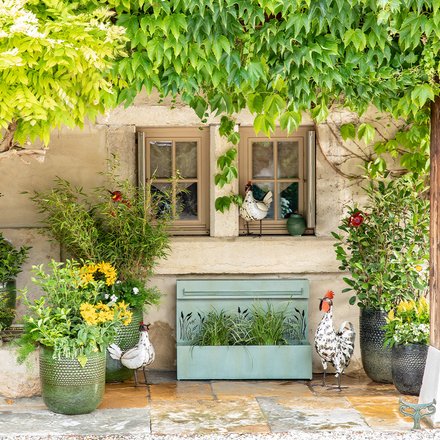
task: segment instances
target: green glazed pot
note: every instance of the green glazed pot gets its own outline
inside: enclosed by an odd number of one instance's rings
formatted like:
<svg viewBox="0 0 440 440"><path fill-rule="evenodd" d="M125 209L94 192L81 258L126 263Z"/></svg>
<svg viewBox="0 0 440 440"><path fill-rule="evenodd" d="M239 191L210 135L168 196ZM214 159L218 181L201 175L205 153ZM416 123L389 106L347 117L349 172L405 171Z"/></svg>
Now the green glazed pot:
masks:
<svg viewBox="0 0 440 440"><path fill-rule="evenodd" d="M70 359L66 358L56 359L53 358L53 350L46 347L40 347L40 377L43 401L50 410L56 413L69 415L84 414L90 413L96 409L102 401L104 395L105 383L105 373L106 355L104 351L95 353L89 356L86 364L83 368L76 359Z"/></svg>
<svg viewBox="0 0 440 440"><path fill-rule="evenodd" d="M305 231L306 227L306 222L304 218L299 214L291 214L286 223L287 229L290 235L294 236L298 236L302 235Z"/></svg>
<svg viewBox="0 0 440 440"><path fill-rule="evenodd" d="M0 282L0 299L5 299L5 304L7 308L12 309L15 313L16 305L16 284L15 280L11 280L3 283ZM1 327L5 328L10 327L13 321L14 317L12 316L7 318L5 317L0 317L0 321Z"/></svg>
<svg viewBox="0 0 440 440"><path fill-rule="evenodd" d="M133 312L132 320L129 325L125 326L121 324L116 328L116 336L114 342L117 345L124 351L125 351L135 346L139 340L139 326L143 319L143 313L142 308L130 310ZM112 359L107 351L106 376L106 382L122 382L131 379L133 376L133 370L124 367L120 361Z"/></svg>

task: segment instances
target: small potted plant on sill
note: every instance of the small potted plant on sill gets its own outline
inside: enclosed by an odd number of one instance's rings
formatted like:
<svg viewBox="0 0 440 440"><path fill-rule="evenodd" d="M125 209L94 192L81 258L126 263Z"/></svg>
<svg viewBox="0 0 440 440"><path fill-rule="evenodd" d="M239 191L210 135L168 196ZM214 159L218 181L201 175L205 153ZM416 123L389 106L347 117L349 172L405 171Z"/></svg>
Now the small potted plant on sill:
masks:
<svg viewBox="0 0 440 440"><path fill-rule="evenodd" d="M91 412L99 405L103 397L105 382L106 348L114 340L117 325L127 325L131 322L132 316L125 302L116 302L110 305L102 302L100 298L105 284L105 280L96 280L89 276L87 270L76 261L68 260L64 264L53 261L49 264L50 271L46 272L43 266L33 266L34 283L44 291L43 296L31 302L24 292L24 299L31 313L24 316L24 332L18 342L19 346L18 360L23 361L30 352L40 347L40 376L43 400L50 410L57 413L68 414L82 414ZM109 284L116 282L114 277L106 279Z"/></svg>
<svg viewBox="0 0 440 440"><path fill-rule="evenodd" d="M393 382L399 392L403 394L418 395L422 384L423 377L427 355L430 332L430 322L429 305L425 298L421 297L417 302L413 300L402 301L393 309L388 314L384 328L385 332L385 345L392 347L392 354L391 361Z"/></svg>
<svg viewBox="0 0 440 440"><path fill-rule="evenodd" d="M28 256L30 247L23 246L17 249L0 233L0 330L1 330L10 326L15 316L16 300L16 277L21 271L22 265Z"/></svg>
<svg viewBox="0 0 440 440"><path fill-rule="evenodd" d="M429 240L429 211L428 188L423 179L413 173L394 179L383 179L371 181L365 189L367 201L362 209L355 205L348 207L348 215L343 219L338 232L333 234L337 241L335 245L336 257L340 264L340 269L350 274L343 278L348 286L343 292L354 292L349 304L357 304L360 308L360 344L363 367L367 375L376 382L392 383L391 364L391 349L384 346L386 314L401 301L415 299L425 296L428 290Z"/></svg>

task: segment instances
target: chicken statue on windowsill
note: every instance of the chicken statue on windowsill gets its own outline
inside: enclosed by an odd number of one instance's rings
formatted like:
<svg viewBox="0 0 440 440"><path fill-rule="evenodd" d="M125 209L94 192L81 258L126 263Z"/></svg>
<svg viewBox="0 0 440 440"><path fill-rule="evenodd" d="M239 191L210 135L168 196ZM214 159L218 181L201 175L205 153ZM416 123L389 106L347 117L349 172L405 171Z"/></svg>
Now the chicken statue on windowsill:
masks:
<svg viewBox="0 0 440 440"><path fill-rule="evenodd" d="M262 221L268 214L269 209L272 201L272 192L268 191L265 195L262 201L257 201L254 197L252 189L253 186L250 180L245 187L245 197L241 207L240 208L240 214L242 218L246 221L247 229L247 233L249 236L249 221L257 220L260 221L260 237L262 234Z"/></svg>
<svg viewBox="0 0 440 440"><path fill-rule="evenodd" d="M141 323L139 329L140 335L138 344L126 351L124 353L119 346L115 344L110 344L108 351L111 358L118 360L127 368L134 370L135 386L138 386L137 369L142 368L145 380L145 384L147 384L146 372L145 368L153 362L155 358L155 351L148 334L149 325Z"/></svg>
<svg viewBox="0 0 440 440"><path fill-rule="evenodd" d="M320 357L324 371L323 380L323 386L326 385L325 378L326 380L327 363L331 363L335 367L338 385L338 389L341 390L341 376L343 372L349 365L354 349L355 333L354 328L351 322L346 321L342 323L338 331L334 331L332 314L334 293L329 290L321 300L319 308L324 314L317 328L315 335L315 347L317 352Z"/></svg>

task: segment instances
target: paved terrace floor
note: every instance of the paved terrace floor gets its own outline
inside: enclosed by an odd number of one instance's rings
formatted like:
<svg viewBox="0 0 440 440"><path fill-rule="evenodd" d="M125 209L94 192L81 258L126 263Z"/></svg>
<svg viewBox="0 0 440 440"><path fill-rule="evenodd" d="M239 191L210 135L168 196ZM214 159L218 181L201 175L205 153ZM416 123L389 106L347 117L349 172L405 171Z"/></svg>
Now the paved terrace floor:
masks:
<svg viewBox="0 0 440 440"><path fill-rule="evenodd" d="M440 430L430 429L426 424L422 430L412 431L413 420L399 414L399 394L392 385L377 384L364 377L343 377L343 390L321 387L322 378L318 375L311 381L176 381L175 373L153 372L149 374L149 385L135 388L132 382L117 384L107 384L104 400L100 407L90 415L64 416L48 411L40 397L14 400L0 398L0 438L56 438L156 439L193 438L219 439L226 438L243 440L256 438L287 439L373 439L378 440L382 438L413 439L425 438L440 439ZM404 396L404 400L416 402L416 398ZM334 377L329 377L329 384L335 383Z"/></svg>

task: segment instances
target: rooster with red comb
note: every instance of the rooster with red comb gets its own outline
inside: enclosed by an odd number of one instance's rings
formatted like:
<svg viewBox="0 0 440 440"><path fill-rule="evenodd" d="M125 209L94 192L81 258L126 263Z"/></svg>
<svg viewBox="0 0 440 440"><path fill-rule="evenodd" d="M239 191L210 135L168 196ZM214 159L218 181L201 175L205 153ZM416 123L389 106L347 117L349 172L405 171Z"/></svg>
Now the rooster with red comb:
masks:
<svg viewBox="0 0 440 440"><path fill-rule="evenodd" d="M346 321L342 323L338 331L334 331L332 311L333 306L334 292L329 290L320 301L319 310L324 313L315 333L315 348L320 358L324 370L323 381L323 386L327 385L325 381L328 362L335 367L338 384L338 389L341 390L341 376L345 369L349 364L354 350L355 332L352 323Z"/></svg>

